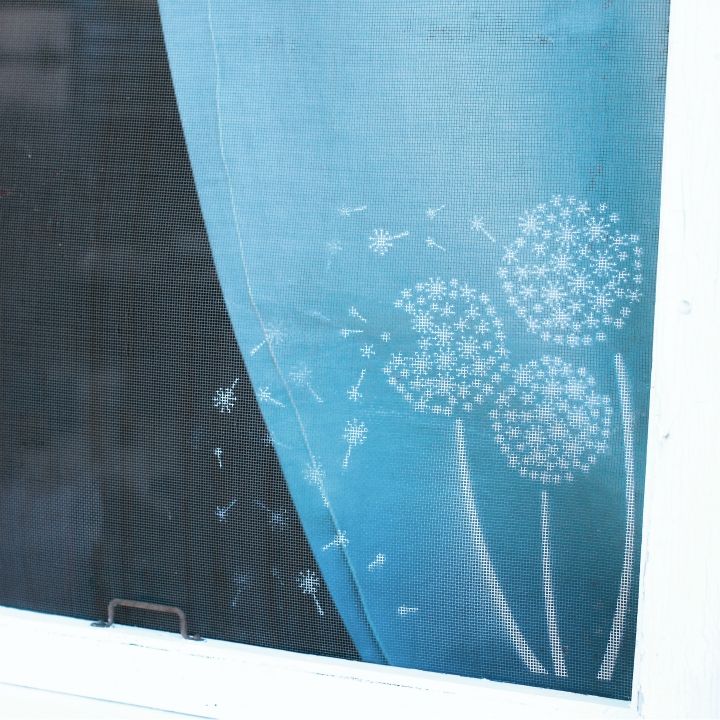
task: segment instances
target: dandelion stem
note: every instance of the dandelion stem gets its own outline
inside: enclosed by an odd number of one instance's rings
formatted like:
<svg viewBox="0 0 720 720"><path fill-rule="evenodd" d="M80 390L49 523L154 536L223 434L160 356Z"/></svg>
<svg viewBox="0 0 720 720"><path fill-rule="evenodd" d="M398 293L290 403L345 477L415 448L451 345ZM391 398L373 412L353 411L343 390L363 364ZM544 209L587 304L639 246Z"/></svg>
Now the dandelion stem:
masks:
<svg viewBox="0 0 720 720"><path fill-rule="evenodd" d="M549 638L550 640L554 672L557 677L568 677L557 622L553 585L551 554L549 509L549 498L547 490L543 490L541 497L541 525L543 581L546 617Z"/></svg>
<svg viewBox="0 0 720 720"><path fill-rule="evenodd" d="M324 616L324 612L315 594L312 594L312 598L314 602L316 608L320 616Z"/></svg>
<svg viewBox="0 0 720 720"><path fill-rule="evenodd" d="M634 555L635 511L634 429L630 393L630 387L622 354L616 354L615 363L622 415L624 447L624 459L626 478L626 527L623 565L617 601L611 630L603 660L597 676L598 680L611 681L624 634L625 618L627 611L632 581L632 570Z"/></svg>
<svg viewBox="0 0 720 720"><path fill-rule="evenodd" d="M464 426L461 419L457 419L455 425L455 434L458 468L462 506L469 524L474 545L479 556L482 575L489 589L494 606L504 625L513 646L525 666L533 673L547 674L547 671L530 648L514 618L494 569L477 511L474 494L471 486L469 465L466 452Z"/></svg>

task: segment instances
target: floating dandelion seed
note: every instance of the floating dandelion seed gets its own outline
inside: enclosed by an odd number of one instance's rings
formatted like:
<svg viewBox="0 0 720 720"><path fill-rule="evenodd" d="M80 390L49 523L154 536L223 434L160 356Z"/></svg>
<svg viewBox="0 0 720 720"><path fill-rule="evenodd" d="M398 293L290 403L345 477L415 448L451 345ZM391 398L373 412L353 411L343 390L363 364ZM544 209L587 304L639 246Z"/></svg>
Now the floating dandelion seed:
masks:
<svg viewBox="0 0 720 720"><path fill-rule="evenodd" d="M285 407L283 403L273 397L270 391L269 386L263 386L258 389L258 400L262 403L269 403L274 405L278 407Z"/></svg>
<svg viewBox="0 0 720 720"><path fill-rule="evenodd" d="M358 311L356 307L352 306L348 312L349 316L355 318L364 323L367 323L367 319Z"/></svg>
<svg viewBox="0 0 720 720"><path fill-rule="evenodd" d="M273 510L257 499L254 504L266 513L273 532L277 529L283 530L286 526L286 519L287 509Z"/></svg>
<svg viewBox="0 0 720 720"><path fill-rule="evenodd" d="M226 521L226 517L230 510L234 507L237 502L237 499L233 499L228 505L224 506L217 506L215 510L215 515L221 523Z"/></svg>
<svg viewBox="0 0 720 720"><path fill-rule="evenodd" d="M370 358L376 354L373 344L365 344L360 350L362 356L366 358Z"/></svg>
<svg viewBox="0 0 720 720"><path fill-rule="evenodd" d="M219 410L221 414L226 413L230 414L237 400L234 390L239 378L236 378L230 387L217 389L213 398L213 406Z"/></svg>
<svg viewBox="0 0 720 720"><path fill-rule="evenodd" d="M395 235L390 235L390 233L383 229L376 229L370 237L369 249L379 255L384 256L393 246L393 241L409 236L409 232L406 231Z"/></svg>
<svg viewBox="0 0 720 720"><path fill-rule="evenodd" d="M355 207L344 206L338 210L339 214L344 217L348 217L352 214L365 211L368 207L364 205L363 206Z"/></svg>
<svg viewBox="0 0 720 720"><path fill-rule="evenodd" d="M442 251L446 251L446 248L437 243L433 238L429 237L428 236L425 242L427 247L429 248L433 248L438 249Z"/></svg>
<svg viewBox="0 0 720 720"><path fill-rule="evenodd" d="M631 306L640 301L642 280L642 251L637 234L622 234L618 228L619 216L615 213L607 214L607 206L602 204L593 211L587 203L555 196L549 206L542 204L525 213L519 220L520 235L506 246L498 275L510 304L532 333L537 334L545 341L572 347L605 341L609 330L622 328L631 312Z"/></svg>
<svg viewBox="0 0 720 720"><path fill-rule="evenodd" d="M221 447L216 447L213 452L214 455L217 459L220 470L223 466L222 463L222 459L223 451Z"/></svg>
<svg viewBox="0 0 720 720"><path fill-rule="evenodd" d="M488 232L486 228L484 219L478 216L474 216L471 222L471 226L473 230L482 234L489 240L492 242L496 242L495 238Z"/></svg>
<svg viewBox="0 0 720 720"><path fill-rule="evenodd" d="M346 392L348 399L354 402L358 402L362 398L362 394L360 390L361 385L365 377L366 369L362 369L358 379L356 383L352 386Z"/></svg>
<svg viewBox="0 0 720 720"><path fill-rule="evenodd" d="M343 548L350 544L345 531L339 531L336 535L332 540L322 547L322 551L326 551L332 548Z"/></svg>
<svg viewBox="0 0 720 720"><path fill-rule="evenodd" d="M324 612L317 598L317 593L320 586L320 580L316 573L308 569L298 575L297 583L304 594L311 596L315 606L319 615L323 616Z"/></svg>
<svg viewBox="0 0 720 720"><path fill-rule="evenodd" d="M596 392L594 378L583 368L576 369L559 358L545 356L540 360L521 365L512 370L509 383L498 395L490 415L496 442L510 467L516 470L520 476L541 484L541 530L543 578L546 618L555 674L561 677L568 676L557 624L551 562L550 519L550 500L547 487L573 482L578 476L588 474L600 455L607 453L613 412L610 398Z"/></svg>
<svg viewBox="0 0 720 720"><path fill-rule="evenodd" d="M419 607L411 607L402 605L397 608L397 614L400 616L406 616L411 614L415 614L419 611Z"/></svg>
<svg viewBox="0 0 720 720"><path fill-rule="evenodd" d="M385 563L386 559L384 554L378 553L372 561L368 565L368 571L372 572L376 570L377 568L382 567Z"/></svg>
<svg viewBox="0 0 720 720"><path fill-rule="evenodd" d="M428 208L425 214L428 219L433 220L438 214L441 211L445 208L444 204L437 208Z"/></svg>
<svg viewBox="0 0 720 720"><path fill-rule="evenodd" d="M282 329L279 325L270 324L264 328L264 339L250 350L250 356L255 355L263 346L267 345L271 350L282 344L285 340L286 336Z"/></svg>
<svg viewBox="0 0 720 720"><path fill-rule="evenodd" d="M326 507L329 507L329 501L326 494L325 487L326 473L320 462L319 462L313 457L311 462L306 464L303 471L303 475L306 481L317 488Z"/></svg>
<svg viewBox="0 0 720 720"><path fill-rule="evenodd" d="M410 354L395 352L383 368L387 381L416 412L449 417L455 414L468 415L474 408L488 404L495 393L504 373L509 370L503 325L487 295L455 279L430 278L402 291L394 305L409 316L417 341L417 348ZM464 421L459 417L455 424L455 438L461 501L484 580L497 612L518 655L530 671L542 674L546 671L527 643L514 618L494 569L477 511L465 447Z"/></svg>
<svg viewBox="0 0 720 720"><path fill-rule="evenodd" d="M324 402L323 400L311 384L311 372L306 365L301 365L290 371L288 377L293 384L308 391L315 401L320 404Z"/></svg>
<svg viewBox="0 0 720 720"><path fill-rule="evenodd" d="M348 467L351 453L354 447L362 444L366 441L367 433L367 429L364 422L358 422L355 418L351 421L347 421L345 427L343 434L343 438L347 444L347 449L341 465L344 469Z"/></svg>

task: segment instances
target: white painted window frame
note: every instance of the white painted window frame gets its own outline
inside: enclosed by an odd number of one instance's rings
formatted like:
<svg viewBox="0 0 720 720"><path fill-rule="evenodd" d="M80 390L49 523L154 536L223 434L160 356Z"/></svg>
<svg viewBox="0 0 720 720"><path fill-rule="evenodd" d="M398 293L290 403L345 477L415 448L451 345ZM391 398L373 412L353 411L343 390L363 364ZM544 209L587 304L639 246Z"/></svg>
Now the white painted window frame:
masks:
<svg viewBox="0 0 720 720"><path fill-rule="evenodd" d="M94 629L85 621L0 608L0 682L205 717L280 717L346 720L350 717L540 717L601 718L720 717L720 412L719 382L720 344L720 44L720 0L672 0L660 241L638 629L633 700L622 702L477 680L300 655L216 641L192 643L170 634L116 626L110 629Z"/></svg>

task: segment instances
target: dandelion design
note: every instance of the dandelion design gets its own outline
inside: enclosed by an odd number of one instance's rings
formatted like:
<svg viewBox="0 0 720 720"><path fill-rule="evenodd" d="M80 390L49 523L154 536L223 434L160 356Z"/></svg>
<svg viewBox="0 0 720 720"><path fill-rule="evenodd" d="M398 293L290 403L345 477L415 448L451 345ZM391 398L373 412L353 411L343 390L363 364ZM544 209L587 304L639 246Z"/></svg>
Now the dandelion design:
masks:
<svg viewBox="0 0 720 720"><path fill-rule="evenodd" d="M356 307L352 306L348 310L348 315L360 321L360 322L367 323L367 319L362 315Z"/></svg>
<svg viewBox="0 0 720 720"><path fill-rule="evenodd" d="M272 531L284 529L286 526L287 509L275 510L269 508L266 504L259 500L255 500L255 505L266 514L271 527Z"/></svg>
<svg viewBox="0 0 720 720"><path fill-rule="evenodd" d="M434 220L437 215L445 208L444 204L436 208L428 208L425 213L427 218L430 220Z"/></svg>
<svg viewBox="0 0 720 720"><path fill-rule="evenodd" d="M519 218L519 235L505 247L498 275L509 304L525 323L529 331L540 336L543 341L573 347L606 341L609 329L622 329L631 312L631 307L641 299L643 249L639 243L639 235L622 233L619 214L609 212L606 203L593 208L588 203L572 197L565 198L555 195L550 203L537 205Z"/></svg>
<svg viewBox="0 0 720 720"><path fill-rule="evenodd" d="M322 551L327 551L333 548L345 548L349 543L349 539L348 539L345 531L338 531L334 538L322 547Z"/></svg>
<svg viewBox="0 0 720 720"><path fill-rule="evenodd" d="M312 384L312 374L309 368L305 365L301 365L290 371L288 375L289 379L294 385L307 391L317 403L321 404L324 402L322 398L315 389Z"/></svg>
<svg viewBox="0 0 720 720"><path fill-rule="evenodd" d="M322 500L325 507L330 507L325 488L326 473L321 463L313 457L311 462L306 464L303 473L304 479L311 485L317 488L320 494Z"/></svg>
<svg viewBox="0 0 720 720"><path fill-rule="evenodd" d="M386 255L393 247L393 241L404 238L409 236L409 232L405 231L395 235L391 235L387 230L381 229L375 229L369 239L369 244L368 248L373 252L382 257Z"/></svg>
<svg viewBox="0 0 720 720"><path fill-rule="evenodd" d="M240 378L236 378L230 387L217 389L213 397L213 406L219 410L221 414L225 413L230 414L234 406L238 399L234 392L235 387Z"/></svg>
<svg viewBox="0 0 720 720"><path fill-rule="evenodd" d="M259 402L265 404L270 404L274 405L278 407L285 407L283 403L272 396L269 386L263 386L258 388L258 392L257 394Z"/></svg>
<svg viewBox="0 0 720 720"><path fill-rule="evenodd" d="M454 279L447 283L442 280L433 278L402 291L394 305L410 316L413 330L417 333L417 346L412 354L394 353L383 369L389 384L418 412L428 412L449 416L455 413L471 413L474 407L485 404L499 382L504 361L508 354L504 344L505 336L502 323L486 294L480 293Z"/></svg>
<svg viewBox="0 0 720 720"><path fill-rule="evenodd" d="M228 514L237 503L237 499L233 499L230 503L225 506L217 506L214 513L215 515L221 523L226 521Z"/></svg>
<svg viewBox="0 0 720 720"><path fill-rule="evenodd" d="M612 680L625 629L625 620L630 598L634 552L635 520L635 476L634 421L631 400L631 390L626 368L622 355L618 353L615 357L615 365L620 403L624 448L624 461L626 481L625 493L626 497L626 525L623 563L615 611L608 641L601 665L597 675L597 680L608 681Z"/></svg>
<svg viewBox="0 0 720 720"><path fill-rule="evenodd" d="M250 356L254 355L265 346L266 346L272 350L278 347L286 340L286 336L281 326L274 324L268 324L264 329L264 339L250 350Z"/></svg>
<svg viewBox="0 0 720 720"><path fill-rule="evenodd" d="M432 249L436 249L441 251L446 252L446 248L438 243L431 237L427 237L425 243L428 248Z"/></svg>
<svg viewBox="0 0 720 720"><path fill-rule="evenodd" d="M221 447L216 447L213 452L213 454L216 458L219 466L219 469L222 469L223 465L222 464L222 459L223 451Z"/></svg>
<svg viewBox="0 0 720 720"><path fill-rule="evenodd" d="M363 205L362 206L354 207L344 206L338 209L339 214L344 217L348 217L353 214L366 211L368 206Z"/></svg>
<svg viewBox="0 0 720 720"><path fill-rule="evenodd" d="M386 561L386 556L382 553L378 553L372 561L368 564L367 568L369 572L373 572L384 565Z"/></svg>
<svg viewBox="0 0 720 720"><path fill-rule="evenodd" d="M367 435L367 429L364 422L359 422L356 418L351 421L346 422L342 437L348 446L342 462L343 469L347 469L352 451L356 446L361 445L366 441Z"/></svg>
<svg viewBox="0 0 720 720"><path fill-rule="evenodd" d="M397 614L402 617L418 613L419 609L418 607L402 605L397 608Z"/></svg>
<svg viewBox="0 0 720 720"><path fill-rule="evenodd" d="M362 398L362 393L360 392L360 388L362 384L366 374L366 370L363 368L360 373L357 382L349 388L346 392L348 399L354 402L359 402Z"/></svg>
<svg viewBox="0 0 720 720"><path fill-rule="evenodd" d="M458 416L455 423L455 438L461 501L474 547L479 557L479 566L498 615L517 654L530 672L547 673L529 646L515 620L495 571L477 510L465 445L464 418L476 408L487 406L508 368L503 325L487 295L455 279L430 278L402 291L394 306L408 316L416 337L416 346L410 353L394 352L383 368L388 383L416 412L448 417Z"/></svg>
<svg viewBox="0 0 720 720"><path fill-rule="evenodd" d="M324 612L317 598L317 594L320 586L320 579L314 571L307 569L299 574L297 578L297 583L303 594L308 595L312 598L314 604L317 611L320 616L324 616Z"/></svg>
<svg viewBox="0 0 720 720"><path fill-rule="evenodd" d="M583 368L576 368L559 358L545 356L540 360L520 365L509 373L510 382L496 396L495 405L490 413L495 440L509 467L517 471L521 477L537 483L541 490L541 530L543 587L547 625L555 676L568 677L556 616L551 560L550 503L549 487L570 483L590 472L600 456L607 452L613 413L610 397L597 393L595 379Z"/></svg>
<svg viewBox="0 0 720 720"><path fill-rule="evenodd" d="M480 233L483 235L489 240L494 243L496 242L495 238L487 231L485 223L484 218L476 215L473 218L471 222L471 227L473 231Z"/></svg>

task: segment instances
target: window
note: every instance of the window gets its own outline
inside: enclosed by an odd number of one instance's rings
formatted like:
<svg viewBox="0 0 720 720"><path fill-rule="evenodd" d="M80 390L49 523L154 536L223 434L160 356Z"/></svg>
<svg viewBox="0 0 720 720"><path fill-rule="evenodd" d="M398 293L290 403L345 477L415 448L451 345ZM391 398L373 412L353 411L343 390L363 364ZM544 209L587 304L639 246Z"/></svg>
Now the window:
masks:
<svg viewBox="0 0 720 720"><path fill-rule="evenodd" d="M624 245L632 267L644 233L612 229L628 218L566 192L516 213L512 233L483 206L460 222L469 205L427 200L406 225L390 226L396 216L410 217L413 192L400 186L366 187L371 202L324 198L333 218L317 219L311 180L299 170L324 166L292 133L310 117L333 117L345 133L375 126L360 114L354 127L337 98L366 102L361 77L349 78L268 11L253 29L259 67L246 66L242 83L227 68L243 27L214 3L195 16L161 7L179 111L177 115L158 16L152 3L8 7L4 60L13 79L25 71L30 79L6 101L7 184L1 209L10 240L4 244L4 522L12 551L1 557L5 605L88 618L101 616L110 597L126 596L183 606L194 629L207 637L349 659L362 659L629 698L633 643L606 652L622 602L623 633L632 633L639 554L628 555L628 475L641 482L642 450L629 452L623 389L648 379L648 354L631 363L593 328L590 359L610 362L594 374L575 360L572 327L557 343L532 323L564 324L558 287L547 285L543 302L524 306L520 285L500 276L491 303L483 299L480 278L533 270L526 246L558 239L572 218L579 236L568 247L618 237L595 257L595 276L624 271ZM603 646L596 674L581 682L569 666L589 668L583 625L565 581L583 584L575 542L588 540L570 521L587 495L566 499L539 476L534 496L498 482L525 481L520 469L541 474L578 459L576 489L604 468L615 480L616 509L609 516L591 580L617 575ZM34 621L107 654L154 665L152 646L177 649L171 665L180 672L210 666L218 677L248 658L277 665L282 655L147 637L139 630L76 630L73 621ZM451 679L433 679L407 671L310 659L314 672L390 678L452 690L459 704L477 696L542 705L624 714L643 711L640 691L630 706ZM58 671L17 664L2 670L8 680L210 715L234 702L219 680L205 705L144 690L94 690ZM283 65L283 83L258 90L251 120L290 138L282 148L247 130L240 89L256 88L268 59ZM268 167L286 168L293 193L245 184L237 165L249 146ZM515 340L515 355L540 358L485 370L488 393L463 396L463 368L496 356ZM271 230L272 242L249 243L242 259L233 243L239 218L251 216ZM274 247L290 244L299 226L308 239L307 268L294 276ZM376 109L392 137L423 138L416 120L386 106ZM280 114L282 91L303 82L300 64L328 73L327 96L302 86ZM470 241L483 243L473 285L454 276ZM549 388L522 429L525 384ZM651 614L661 572L649 557L644 605ZM437 530L443 529L464 573L437 574L447 564ZM649 465L673 446L650 426ZM239 302L244 270L256 263L249 296L261 313ZM19 648L38 634L8 610ZM459 27L441 32L435 25L427 40L435 53L442 38L462 39ZM127 614L129 623L171 630L162 618ZM600 676L609 661L625 673L621 689ZM238 212L240 192L264 195L257 208ZM485 438L470 419L477 416L499 425ZM675 222L667 170L664 223ZM434 496L427 490L439 476L458 482ZM663 497L650 489L647 512L662 514ZM618 322L653 309L630 301ZM214 144L222 173L201 153L203 142ZM352 172L373 174L360 146ZM691 296L679 305L679 323L697 311ZM451 71L416 92L440 93ZM376 212L366 235L346 228ZM640 617L640 648L657 642ZM447 145L419 161L421 170L437 163ZM326 292L314 306L306 303L313 282ZM639 657L636 690L653 666ZM589 402L584 417L560 392ZM644 176L648 207L657 201L651 180ZM605 403L608 376L621 400ZM274 281L254 283L275 271L283 280L273 295ZM657 141L660 127L633 117ZM421 407L428 387L439 410ZM668 372L656 348L654 373ZM658 317L664 301L661 254ZM456 590L474 584L481 589L472 597ZM474 313L472 330L454 327ZM414 18L398 15L392 21L410 27ZM452 517L471 532L462 540ZM388 152L390 166L408 149ZM399 486L378 494L378 481ZM536 536L535 553L521 533ZM490 649L478 659L478 638ZM409 266L420 280L407 282ZM479 480L477 467L493 469Z"/></svg>

